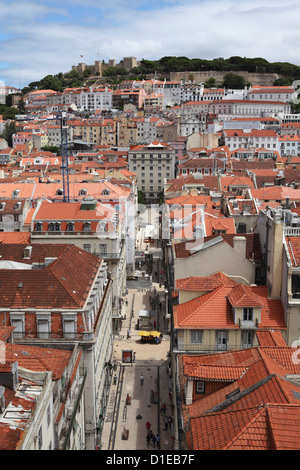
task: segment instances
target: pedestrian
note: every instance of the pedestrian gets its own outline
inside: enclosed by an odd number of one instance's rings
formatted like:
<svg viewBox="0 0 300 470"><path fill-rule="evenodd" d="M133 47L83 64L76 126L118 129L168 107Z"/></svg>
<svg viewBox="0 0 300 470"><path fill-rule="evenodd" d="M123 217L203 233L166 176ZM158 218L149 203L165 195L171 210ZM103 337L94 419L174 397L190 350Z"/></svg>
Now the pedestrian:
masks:
<svg viewBox="0 0 300 470"><path fill-rule="evenodd" d="M133 352L133 362L135 362L136 354L137 353Z"/></svg>
<svg viewBox="0 0 300 470"><path fill-rule="evenodd" d="M148 431L146 439L147 443L147 448L149 448L151 437L150 431L149 433Z"/></svg>
<svg viewBox="0 0 300 470"><path fill-rule="evenodd" d="M131 338L130 337L130 331L128 329L127 334L127 339Z"/></svg>
<svg viewBox="0 0 300 470"><path fill-rule="evenodd" d="M117 381L117 376L115 373L113 381L114 385L116 385Z"/></svg>
<svg viewBox="0 0 300 470"><path fill-rule="evenodd" d="M152 438L153 448L155 448L156 440L156 438L154 434L152 434Z"/></svg>
<svg viewBox="0 0 300 470"><path fill-rule="evenodd" d="M161 410L165 415L166 409L166 405L167 404L163 403L161 409Z"/></svg>
<svg viewBox="0 0 300 470"><path fill-rule="evenodd" d="M160 438L158 434L157 434L155 438L157 446L157 448L159 448L159 444Z"/></svg>
<svg viewBox="0 0 300 470"><path fill-rule="evenodd" d="M172 421L172 417L170 415L168 418L168 425L171 430Z"/></svg>
<svg viewBox="0 0 300 470"><path fill-rule="evenodd" d="M151 428L151 424L148 420L146 423L146 427L148 434Z"/></svg>
<svg viewBox="0 0 300 470"><path fill-rule="evenodd" d="M142 373L141 372L140 379L140 384L143 385L144 381L144 377Z"/></svg>
<svg viewBox="0 0 300 470"><path fill-rule="evenodd" d="M168 429L168 424L169 420L167 416L164 416L164 420L165 428L166 432Z"/></svg>

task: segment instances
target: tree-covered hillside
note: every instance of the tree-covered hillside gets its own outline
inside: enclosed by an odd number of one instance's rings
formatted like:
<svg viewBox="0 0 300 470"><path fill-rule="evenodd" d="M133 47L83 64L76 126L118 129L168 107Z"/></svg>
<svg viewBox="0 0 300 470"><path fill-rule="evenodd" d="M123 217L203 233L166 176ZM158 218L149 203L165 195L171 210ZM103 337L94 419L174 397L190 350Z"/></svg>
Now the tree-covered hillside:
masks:
<svg viewBox="0 0 300 470"><path fill-rule="evenodd" d="M290 85L296 80L300 79L300 66L286 62L269 62L263 58L250 58L234 56L227 59L221 58L217 58L210 60L193 58L169 56L166 56L158 60L150 60L142 59L139 66L132 69L127 74L124 69L118 68L111 68L105 71L104 75L106 80L112 83L119 83L116 79L118 74L120 81L126 78L137 78L141 77L145 78L146 75L155 73L159 75L167 74L171 72L220 71L229 72L247 71L251 73L273 73L283 76L274 83L280 85ZM80 87L87 83L91 77L89 69L86 69L82 77L76 70L65 73L60 73L54 76L48 75L39 81L33 82L23 89L23 94L38 89L51 89L55 91L61 91L68 87Z"/></svg>

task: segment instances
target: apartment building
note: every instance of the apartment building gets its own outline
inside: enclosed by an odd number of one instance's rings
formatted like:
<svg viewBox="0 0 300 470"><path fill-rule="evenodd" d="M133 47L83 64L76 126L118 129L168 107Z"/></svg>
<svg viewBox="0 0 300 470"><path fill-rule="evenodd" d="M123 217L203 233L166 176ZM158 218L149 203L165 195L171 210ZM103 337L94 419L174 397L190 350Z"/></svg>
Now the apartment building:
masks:
<svg viewBox="0 0 300 470"><path fill-rule="evenodd" d="M99 87L95 88L91 88L87 91L80 92L80 110L83 111L108 110L112 108L112 103L113 91L105 87L102 88Z"/></svg>
<svg viewBox="0 0 300 470"><path fill-rule="evenodd" d="M146 144L155 140L156 140L157 136L157 127L160 120L158 117L152 116L150 117L143 117L139 118L136 120L137 132L137 138L136 143L141 144Z"/></svg>
<svg viewBox="0 0 300 470"><path fill-rule="evenodd" d="M107 264L112 282L113 302L113 319L116 324L119 320L121 308L120 303L126 288L126 242L125 238L126 228L126 220L121 211L117 212L114 206L107 204L99 203L91 197L86 197L80 202L59 202L39 201L38 205L31 218L26 220L26 225L30 231L32 243L49 243L72 244L104 260Z"/></svg>
<svg viewBox="0 0 300 470"><path fill-rule="evenodd" d="M278 139L279 152L282 157L287 156L292 156L299 157L300 155L300 135L286 135L282 136L279 136Z"/></svg>
<svg viewBox="0 0 300 470"><path fill-rule="evenodd" d="M48 143L49 146L60 147L62 142L61 137L61 127L62 126L58 125L53 124L55 125L50 125L47 127ZM72 126L68 125L69 126L64 126L64 131L66 134L66 138L68 143L72 141L73 139L73 130Z"/></svg>
<svg viewBox="0 0 300 470"><path fill-rule="evenodd" d="M11 339L14 327L0 327L0 337L5 350L5 364L0 364L0 400L1 404L0 419L0 450L85 450L84 397L85 375L81 373L80 365L82 357L82 353L77 346L69 350L64 350L20 344L12 344Z"/></svg>
<svg viewBox="0 0 300 470"><path fill-rule="evenodd" d="M209 105L209 113L217 115L219 121L229 120L235 117L262 117L277 116L281 113L286 114L290 113L291 108L290 104L278 101L258 100L234 100L226 99L224 100L220 100L212 101Z"/></svg>
<svg viewBox="0 0 300 470"><path fill-rule="evenodd" d="M259 234L264 258L266 284L268 287L269 296L273 298L277 297L281 298L284 309L285 320L287 325L287 345L292 346L294 342L299 340L299 325L300 293L299 258L300 222L299 211L293 208L289 209L282 207L275 209L269 209L261 210L256 227L255 232Z"/></svg>
<svg viewBox="0 0 300 470"><path fill-rule="evenodd" d="M147 145L140 145L131 147L128 156L129 170L137 174L137 186L138 190L144 193L146 198L147 203L153 203L158 201L159 194L162 193L164 186L164 179L170 179L174 178L175 172L175 159L173 150L169 144L160 142L156 140Z"/></svg>
<svg viewBox="0 0 300 470"><path fill-rule="evenodd" d="M241 148L250 150L250 148L254 150L260 148L264 148L268 150L279 151L279 138L277 133L273 130L261 130L231 129L227 129L222 131L222 137L224 140L224 144L229 147L229 151L234 151Z"/></svg>
<svg viewBox="0 0 300 470"><path fill-rule="evenodd" d="M181 100L180 102L184 103L190 101L199 101L203 98L203 94L204 88L203 84L191 81L189 82L181 83Z"/></svg>
<svg viewBox="0 0 300 470"><path fill-rule="evenodd" d="M181 93L182 95L181 82L179 81L171 81L163 80L165 81L154 80L153 82L152 89L154 93L163 94L163 108L172 107L176 105L181 103ZM149 94L147 91L146 85L144 85L145 91Z"/></svg>
<svg viewBox="0 0 300 470"><path fill-rule="evenodd" d="M282 86L264 87L257 85L255 85L249 89L248 94L248 100L265 101L281 101L286 103L290 103L292 99L292 96L295 91L292 86Z"/></svg>
<svg viewBox="0 0 300 470"><path fill-rule="evenodd" d="M0 324L5 327L14 327L13 336L14 344L30 345L71 350L76 344L82 351L82 367L86 374L84 398L85 433L85 450L95 450L97 442L97 433L101 427L101 421L107 402L112 369L106 365L111 364L113 342L112 337L112 288L105 261L73 245L46 244L36 245L12 245L0 244L1 264L0 268L1 293Z"/></svg>
<svg viewBox="0 0 300 470"><path fill-rule="evenodd" d="M119 108L123 109L125 104L130 104L134 105L138 109L142 109L144 106L144 101L147 95L144 89L142 87L141 89L137 88L138 89L119 89L115 91L114 90L112 102L114 108L118 109Z"/></svg>
<svg viewBox="0 0 300 470"><path fill-rule="evenodd" d="M25 199L0 199L0 232L16 232L23 231L25 219L30 208L30 204L29 200Z"/></svg>
<svg viewBox="0 0 300 470"><path fill-rule="evenodd" d="M284 313L280 298L270 300L266 286L248 286L243 283L239 283L221 272L206 278L197 277L178 280L175 285L179 293L178 304L173 307L175 335L174 347L175 351L187 353L204 352L216 352L251 348L258 345L257 331L266 329L279 331L285 338L287 329L284 319Z"/></svg>
<svg viewBox="0 0 300 470"><path fill-rule="evenodd" d="M151 93L145 97L144 103L144 107L145 109L149 108L154 109L163 109L164 105L164 95L160 93Z"/></svg>

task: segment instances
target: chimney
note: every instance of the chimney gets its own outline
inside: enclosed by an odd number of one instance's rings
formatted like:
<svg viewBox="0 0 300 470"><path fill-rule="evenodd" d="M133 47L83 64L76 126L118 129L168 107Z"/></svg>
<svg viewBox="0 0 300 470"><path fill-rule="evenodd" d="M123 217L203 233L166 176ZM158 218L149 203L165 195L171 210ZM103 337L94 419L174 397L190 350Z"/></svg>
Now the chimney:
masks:
<svg viewBox="0 0 300 470"><path fill-rule="evenodd" d="M246 258L246 238L242 236L235 236L233 239L233 246L236 251L243 257L241 258Z"/></svg>

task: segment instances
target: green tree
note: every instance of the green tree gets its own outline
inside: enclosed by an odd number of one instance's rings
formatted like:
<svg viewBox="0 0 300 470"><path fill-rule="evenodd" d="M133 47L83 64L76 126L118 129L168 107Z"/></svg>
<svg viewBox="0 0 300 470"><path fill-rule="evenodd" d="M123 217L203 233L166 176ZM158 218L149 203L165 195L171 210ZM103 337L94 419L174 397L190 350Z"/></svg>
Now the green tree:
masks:
<svg viewBox="0 0 300 470"><path fill-rule="evenodd" d="M235 89L243 89L246 85L245 78L240 75L232 73L229 73L224 76L224 77L222 86L226 88Z"/></svg>
<svg viewBox="0 0 300 470"><path fill-rule="evenodd" d="M205 82L204 87L206 88L210 88L215 87L216 83L216 79L213 77L211 77Z"/></svg>
<svg viewBox="0 0 300 470"><path fill-rule="evenodd" d="M9 147L12 147L12 138L13 134L17 133L17 131L15 121L11 121L7 123L6 124L4 130L1 135L0 137L6 140L7 143Z"/></svg>
<svg viewBox="0 0 300 470"><path fill-rule="evenodd" d="M51 146L47 145L43 147L42 146L41 150L50 152L57 155L60 155L61 150L60 147L55 146Z"/></svg>
<svg viewBox="0 0 300 470"><path fill-rule="evenodd" d="M18 103L18 110L19 114L26 114L26 110L23 96L20 96L20 99Z"/></svg>
<svg viewBox="0 0 300 470"><path fill-rule="evenodd" d="M18 110L15 108L7 106L3 104L1 104L0 107L0 115L2 115L4 120L13 120L15 119L15 115L18 114Z"/></svg>
<svg viewBox="0 0 300 470"><path fill-rule="evenodd" d="M146 201L146 197L144 193L145 192L139 191L138 192L138 204L145 205Z"/></svg>

